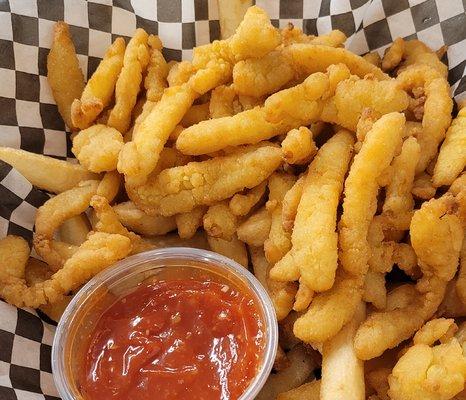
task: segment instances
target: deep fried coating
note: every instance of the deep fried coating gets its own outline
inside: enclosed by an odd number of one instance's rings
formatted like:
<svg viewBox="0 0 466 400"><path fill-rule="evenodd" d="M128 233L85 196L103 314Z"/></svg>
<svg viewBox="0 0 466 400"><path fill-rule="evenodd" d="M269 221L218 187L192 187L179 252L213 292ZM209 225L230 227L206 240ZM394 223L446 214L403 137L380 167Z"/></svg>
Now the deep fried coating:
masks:
<svg viewBox="0 0 466 400"><path fill-rule="evenodd" d="M402 38L398 37L393 42L390 47L387 48L384 54L382 62L382 69L385 71L391 71L399 65L402 60L403 55L405 46L405 42Z"/></svg>
<svg viewBox="0 0 466 400"><path fill-rule="evenodd" d="M216 238L211 236L207 236L207 240L210 248L213 251L232 259L238 263L246 268L248 267L248 255L246 245L235 236L230 241L220 238Z"/></svg>
<svg viewBox="0 0 466 400"><path fill-rule="evenodd" d="M195 73L196 70L190 61L181 61L172 66L169 70L167 78L168 83L169 87L181 85L187 82L191 76Z"/></svg>
<svg viewBox="0 0 466 400"><path fill-rule="evenodd" d="M121 134L117 129L103 125L97 124L81 131L74 137L72 151L80 163L90 171L98 173L106 171L112 171L116 169L118 160L118 156L123 146L123 138Z"/></svg>
<svg viewBox="0 0 466 400"><path fill-rule="evenodd" d="M382 115L397 111L402 113L408 106L408 96L399 83L393 80L379 81L372 79L358 79L352 78L339 83L335 92L335 96L328 100L322 112L321 119L324 121L334 123L342 126L352 131L356 131L358 121L361 116L364 109L369 108L380 115Z"/></svg>
<svg viewBox="0 0 466 400"><path fill-rule="evenodd" d="M353 136L350 132L343 130L336 134L325 144L320 149L310 166L305 181L294 224L292 239L293 246L290 252L275 265L271 272L271 278L279 280L297 280L300 276L302 281L311 289L317 291L324 291L330 289L334 282L338 256L337 251L338 236L336 232L336 226L337 210L344 180L352 154Z"/></svg>
<svg viewBox="0 0 466 400"><path fill-rule="evenodd" d="M460 265L458 277L456 281L455 286L456 292L462 303L466 305L466 240L463 239L462 249L460 255Z"/></svg>
<svg viewBox="0 0 466 400"><path fill-rule="evenodd" d="M161 152L170 134L192 104L197 94L191 89L189 85L185 85L172 87L165 90L162 97L159 102L155 104L151 111L134 131L132 141L125 144L119 155L118 166L119 172L125 174L126 181L133 185L146 183L147 177L154 169L158 161Z"/></svg>
<svg viewBox="0 0 466 400"><path fill-rule="evenodd" d="M248 214L255 205L260 201L264 194L267 184L266 180L260 184L243 194L239 193L234 195L229 202L229 206L233 214L238 216L242 216Z"/></svg>
<svg viewBox="0 0 466 400"><path fill-rule="evenodd" d="M378 176L389 166L395 153L396 148L400 145L405 119L403 115L398 113L391 113L385 115L376 122L366 136L361 149L354 159L345 183L343 207L343 213L339 225L339 232L340 260L344 269L350 273L363 274L367 271L370 252L367 236L370 223L376 211L377 195L379 188L377 181Z"/></svg>
<svg viewBox="0 0 466 400"><path fill-rule="evenodd" d="M380 68L382 64L382 60L380 56L377 51L373 51L375 52L369 52L362 56L362 58L377 67Z"/></svg>
<svg viewBox="0 0 466 400"><path fill-rule="evenodd" d="M194 236L198 228L203 225L203 218L207 210L206 206L199 206L188 212L176 214L175 217L176 225L180 238L188 239ZM166 217L154 216L154 218L173 218L171 217Z"/></svg>
<svg viewBox="0 0 466 400"><path fill-rule="evenodd" d="M429 200L434 197L436 193L436 189L433 184L431 176L425 172L421 172L420 174L416 176L413 183L412 192L414 196L423 200Z"/></svg>
<svg viewBox="0 0 466 400"><path fill-rule="evenodd" d="M80 214L64 221L61 225L58 230L58 236L61 241L77 246L81 245L85 241L90 230L90 225L88 220L85 214Z"/></svg>
<svg viewBox="0 0 466 400"><path fill-rule="evenodd" d="M404 52L403 56L405 60L401 69L399 70L403 71L407 67L413 65L425 65L435 70L441 77L447 78L448 70L447 66L440 61L438 55L433 51L429 47L419 40L414 39L405 42L404 47Z"/></svg>
<svg viewBox="0 0 466 400"><path fill-rule="evenodd" d="M297 291L297 285L293 282L278 282L269 278L269 271L271 266L265 257L265 254L262 247L250 247L250 252L254 273L265 287L272 301L278 321L281 321L291 312Z"/></svg>
<svg viewBox="0 0 466 400"><path fill-rule="evenodd" d="M237 96L235 89L232 85L224 85L216 87L212 92L209 107L210 118L219 118L228 116L232 116L236 114L241 111L241 107L237 100L235 100Z"/></svg>
<svg viewBox="0 0 466 400"><path fill-rule="evenodd" d="M372 74L377 80L386 80L390 78L381 70L363 58L343 48L336 48L324 45L302 44L293 44L285 50L291 57L295 68L307 74L318 72L324 72L330 65L342 63L348 67L351 73L362 78L368 74Z"/></svg>
<svg viewBox="0 0 466 400"><path fill-rule="evenodd" d="M97 191L98 181L86 181L74 188L61 193L45 202L37 211L35 224L34 247L36 251L51 267L55 272L63 265L64 261L56 251L52 248L53 235L56 229L66 220L82 213L89 207L90 200Z"/></svg>
<svg viewBox="0 0 466 400"><path fill-rule="evenodd" d="M408 90L421 87L424 88L426 99L424 105L424 112L422 120L422 133L417 135L417 139L421 149L421 155L416 170L417 173L424 171L431 160L435 157L439 145L444 138L451 121L451 114L453 103L450 94L450 88L448 82L430 67L423 65L413 65L408 68L398 75L397 80L403 89Z"/></svg>
<svg viewBox="0 0 466 400"><path fill-rule="evenodd" d="M74 45L67 24L59 20L55 25L52 45L49 53L47 57L47 78L59 111L66 125L70 128L74 128L71 118L71 106L75 98L80 98L84 88L84 78L78 62Z"/></svg>
<svg viewBox="0 0 466 400"><path fill-rule="evenodd" d="M147 100L154 102L158 101L162 96L164 90L167 86L168 65L162 53L162 44L158 36L154 35L149 35L147 42L149 46L150 55L147 67L147 72L144 81L144 85L146 92Z"/></svg>
<svg viewBox="0 0 466 400"><path fill-rule="evenodd" d="M466 378L466 360L463 354L462 348L457 339L453 338L449 342L430 347L425 344L416 344L409 348L405 354L399 359L388 379L390 388L388 392L390 399L397 400L416 400L420 399L433 400L441 400L452 399L457 394L463 390Z"/></svg>
<svg viewBox="0 0 466 400"><path fill-rule="evenodd" d="M128 44L124 55L123 66L115 86L115 104L109 116L107 124L111 127L115 128L123 134L128 130L131 120L131 113L136 102L145 70L149 61L149 52L147 43L148 35L143 29L138 28Z"/></svg>
<svg viewBox="0 0 466 400"><path fill-rule="evenodd" d="M117 38L111 46L107 50L103 59L87 83L80 98L73 101L71 109L72 125L80 129L84 129L90 126L105 107L109 105L113 95L118 77L123 66L123 61L125 50L125 43L123 38Z"/></svg>
<svg viewBox="0 0 466 400"><path fill-rule="evenodd" d="M296 294L295 299L293 306L293 310L299 312L307 310L315 294L315 292L311 289L300 279L299 284L298 290Z"/></svg>
<svg viewBox="0 0 466 400"><path fill-rule="evenodd" d="M33 186L51 193L59 193L71 189L77 185L82 181L98 179L98 175L90 172L81 165L34 153L18 149L4 147L0 147L0 160L9 164L21 173Z"/></svg>
<svg viewBox="0 0 466 400"><path fill-rule="evenodd" d="M232 240L233 236L236 231L238 222L237 216L232 213L228 205L228 201L222 201L210 206L203 217L203 226L206 233L210 236L218 238L222 238L228 241Z"/></svg>
<svg viewBox="0 0 466 400"><path fill-rule="evenodd" d="M391 213L393 218L395 218L404 213L411 212L414 206L414 201L411 192L414 180L415 170L417 164L420 156L420 147L417 141L414 137L410 137L404 141L400 154L394 158L392 165L394 173L390 182L386 187L386 191L385 200L383 206L383 213Z"/></svg>
<svg viewBox="0 0 466 400"><path fill-rule="evenodd" d="M333 287L328 291L317 294L312 301L309 308L305 314L297 319L294 324L293 333L300 339L308 343L321 343L326 341L335 336L345 324L349 322L353 317L356 309L360 302L362 295L363 282L361 276L354 276L346 275L342 272L337 274Z"/></svg>
<svg viewBox="0 0 466 400"><path fill-rule="evenodd" d="M458 329L458 326L456 326L454 319L439 318L429 321L420 328L416 333L413 338L413 344L424 344L430 346L434 345L437 340L444 343L450 340Z"/></svg>
<svg viewBox="0 0 466 400"><path fill-rule="evenodd" d="M152 236L155 235L163 235L175 229L176 228L175 217L151 216L138 209L132 202L128 201L123 203L117 204L113 208L121 224L130 230L142 235Z"/></svg>
<svg viewBox="0 0 466 400"><path fill-rule="evenodd" d="M285 231L290 232L292 231L299 203L301 198L305 180L306 176L302 175L295 183L291 189L286 193L283 200L282 209L282 224Z"/></svg>
<svg viewBox="0 0 466 400"><path fill-rule="evenodd" d="M32 286L27 286L24 277L2 268L0 270L1 296L8 302L18 307L31 307L35 308L48 303L53 304L62 299L68 293L78 288L99 272L128 255L131 250L131 244L128 238L120 235L101 233L92 233L74 255L66 261L62 268L53 275L50 279Z"/></svg>
<svg viewBox="0 0 466 400"><path fill-rule="evenodd" d="M209 103L205 103L201 104L196 104L191 106L187 111L180 122L180 125L186 128L190 126L194 125L202 121L209 119L210 115L209 107Z"/></svg>
<svg viewBox="0 0 466 400"><path fill-rule="evenodd" d="M239 239L244 242L250 246L258 247L263 246L265 241L269 238L270 228L271 230L272 218L270 212L264 207L252 214L252 215L238 226L237 233Z"/></svg>
<svg viewBox="0 0 466 400"><path fill-rule="evenodd" d="M375 308L380 310L386 308L386 298L387 294L385 284L385 274L380 272L374 271L369 269L365 277L364 287L364 291L362 299L367 303L371 303Z"/></svg>
<svg viewBox="0 0 466 400"><path fill-rule="evenodd" d="M200 162L192 162L184 166L170 168L163 171L158 175L152 177L145 185L137 187L131 187L127 185L127 190L130 197L135 203L139 207L150 214L158 214L168 216L183 212L187 212L199 205L210 205L230 197L246 188L251 188L263 181L278 167L281 161L281 149L270 146L255 148L241 154L215 158Z"/></svg>
<svg viewBox="0 0 466 400"><path fill-rule="evenodd" d="M5 277L11 276L12 279L21 279L25 273L25 267L28 260L30 251L29 246L26 240L18 236L9 235L0 240L0 294L1 297L5 298L3 294L5 289L2 285L8 285L8 280L1 279Z"/></svg>
<svg viewBox="0 0 466 400"><path fill-rule="evenodd" d="M122 181L121 176L115 169L114 171L106 172L104 175L97 188L96 194L105 197L110 204L119 193Z"/></svg>
<svg viewBox="0 0 466 400"><path fill-rule="evenodd" d="M306 127L301 127L298 129L294 129L288 132L281 144L284 160L289 164L305 164L309 163L317 152L317 148L312 138L312 132Z"/></svg>
<svg viewBox="0 0 466 400"><path fill-rule="evenodd" d="M435 165L434 172L432 179L435 186L450 185L464 169L466 165L466 108L462 108L459 112L456 118L453 120L451 125L447 131L445 139L440 149L437 161Z"/></svg>
<svg viewBox="0 0 466 400"><path fill-rule="evenodd" d="M291 236L289 232L284 231L282 224L282 202L286 193L293 185L296 179L293 175L278 173L274 173L269 179L268 185L269 191L269 199L266 205L267 210L271 213L271 226L268 239L264 243L264 250L267 259L272 265L278 262L291 248Z"/></svg>

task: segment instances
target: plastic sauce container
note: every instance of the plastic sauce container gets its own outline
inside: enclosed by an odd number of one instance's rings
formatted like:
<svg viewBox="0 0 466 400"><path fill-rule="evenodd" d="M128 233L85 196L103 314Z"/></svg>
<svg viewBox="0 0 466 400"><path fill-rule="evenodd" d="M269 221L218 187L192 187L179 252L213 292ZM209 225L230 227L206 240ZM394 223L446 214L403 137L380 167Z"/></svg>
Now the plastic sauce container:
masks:
<svg viewBox="0 0 466 400"><path fill-rule="evenodd" d="M57 327L52 350L52 370L57 390L63 400L89 400L110 398L159 399L198 398L226 400L253 400L263 386L272 368L278 341L278 332L273 305L265 290L249 271L232 260L210 251L188 248L167 248L141 253L123 260L94 277L76 294L65 311Z"/></svg>

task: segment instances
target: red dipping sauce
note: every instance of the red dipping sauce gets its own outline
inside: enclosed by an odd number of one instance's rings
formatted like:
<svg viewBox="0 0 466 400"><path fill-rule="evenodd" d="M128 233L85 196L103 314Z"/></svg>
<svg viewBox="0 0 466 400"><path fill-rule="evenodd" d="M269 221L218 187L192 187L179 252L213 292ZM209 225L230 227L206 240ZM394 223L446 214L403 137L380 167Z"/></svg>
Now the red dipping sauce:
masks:
<svg viewBox="0 0 466 400"><path fill-rule="evenodd" d="M181 279L163 280L150 283L142 283L132 292L116 300L102 315L90 335L89 348L84 360L79 385L84 398L90 400L163 400L167 399L214 400L234 400L240 397L256 375L265 345L264 322L260 310L247 290L242 290L207 277L196 276Z"/></svg>

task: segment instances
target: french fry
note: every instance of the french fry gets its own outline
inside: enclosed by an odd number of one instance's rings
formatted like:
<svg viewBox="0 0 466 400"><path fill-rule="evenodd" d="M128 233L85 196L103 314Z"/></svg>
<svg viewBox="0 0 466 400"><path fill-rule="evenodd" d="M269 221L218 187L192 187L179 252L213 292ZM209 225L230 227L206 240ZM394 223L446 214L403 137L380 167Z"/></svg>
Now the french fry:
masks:
<svg viewBox="0 0 466 400"><path fill-rule="evenodd" d="M353 344L353 340L357 329L359 325L365 318L365 305L361 302L358 306L353 319L347 324L342 329L336 336L323 344L322 351L322 374L320 396L320 400L338 400L342 399L353 400L365 400L364 363L357 358Z"/></svg>
<svg viewBox="0 0 466 400"><path fill-rule="evenodd" d="M243 216L249 213L254 206L260 201L264 194L267 186L267 182L265 181L250 190L244 194L237 193L230 199L229 206L233 214L239 216Z"/></svg>
<svg viewBox="0 0 466 400"><path fill-rule="evenodd" d="M21 150L4 147L0 147L0 160L1 160L11 165L21 173L32 185L49 192L57 194L73 188L82 181L97 179L98 175L90 172L79 164L75 164L65 161Z"/></svg>
<svg viewBox="0 0 466 400"><path fill-rule="evenodd" d="M73 101L71 108L71 118L73 126L82 129L88 128L95 120L105 107L109 105L114 92L117 80L123 66L123 61L125 50L125 43L123 38L117 38L111 46L107 50L103 59L87 83L80 98Z"/></svg>
<svg viewBox="0 0 466 400"><path fill-rule="evenodd" d="M61 225L58 230L58 234L61 241L77 246L81 245L86 239L90 231L90 226L89 222L84 214L81 214L64 221Z"/></svg>
<svg viewBox="0 0 466 400"><path fill-rule="evenodd" d="M76 51L70 34L68 25L60 20L55 25L52 45L49 53L47 57L47 78L60 113L65 123L70 129L74 128L71 118L71 106L75 98L80 98L84 88L84 78L76 55Z"/></svg>
<svg viewBox="0 0 466 400"><path fill-rule="evenodd" d="M138 208L131 202L125 202L112 206L121 224L130 230L142 235L148 236L163 235L175 229L176 227L175 220L173 217L151 216L148 215Z"/></svg>
<svg viewBox="0 0 466 400"><path fill-rule="evenodd" d="M246 268L248 267L248 257L247 250L245 244L238 239L235 235L230 242L226 240L221 238L216 238L211 236L207 236L208 243L211 250L230 258Z"/></svg>
<svg viewBox="0 0 466 400"><path fill-rule="evenodd" d="M159 214L167 216L190 211L195 207L201 205L211 205L218 201L224 200L245 189L254 187L266 179L279 165L281 161L281 150L271 146L252 148L242 154L215 158L200 162L192 162L186 165L167 169L151 179L143 186L135 187L127 186L128 195L135 203L139 207L150 214ZM182 182L192 182L187 184Z"/></svg>
<svg viewBox="0 0 466 400"><path fill-rule="evenodd" d="M218 2L219 15L220 27L221 39L226 39L234 34L238 26L242 20L248 8L253 5L252 0L217 0Z"/></svg>
<svg viewBox="0 0 466 400"><path fill-rule="evenodd" d="M336 230L337 209L345 177L351 157L354 138L348 131L341 130L324 145L320 149L310 166L304 182L293 230L291 251L282 258L273 268L271 272L271 278L279 280L295 280L299 279L312 290L321 291L330 289L333 284L337 267L338 252L337 247L338 236Z"/></svg>
<svg viewBox="0 0 466 400"><path fill-rule="evenodd" d="M268 239L270 231L272 220L271 216L268 210L264 207L253 214L247 219L238 226L237 231L238 238L242 241L251 246L259 247L264 245L264 242Z"/></svg>

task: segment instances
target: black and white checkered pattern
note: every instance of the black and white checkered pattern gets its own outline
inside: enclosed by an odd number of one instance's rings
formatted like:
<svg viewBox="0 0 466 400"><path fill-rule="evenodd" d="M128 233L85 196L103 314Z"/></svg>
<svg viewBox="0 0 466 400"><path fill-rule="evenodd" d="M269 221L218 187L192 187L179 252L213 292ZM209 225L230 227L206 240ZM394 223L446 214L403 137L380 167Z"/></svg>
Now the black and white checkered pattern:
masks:
<svg viewBox="0 0 466 400"><path fill-rule="evenodd" d="M138 26L160 36L165 46L164 53L168 59L190 59L193 46L205 44L219 37L217 0L0 0L0 145L23 149L64 159L71 158L69 139L46 81L46 59L52 38L52 28L55 21L64 19L69 25L84 75L89 77L96 68L105 50L117 36L129 38ZM311 34L321 34L338 28L348 35L347 48L359 54L374 50L382 53L395 37L420 38L433 48L448 45L449 80L456 98L466 94L465 58L466 50L466 0L256 0L256 4L267 11L276 27L284 27L289 21ZM18 310L0 301L0 400L32 400L54 399L57 395L51 374L50 355L54 326L31 310ZM48 198L47 194L35 188L11 166L0 161L0 238L12 233L31 240L35 210Z"/></svg>

